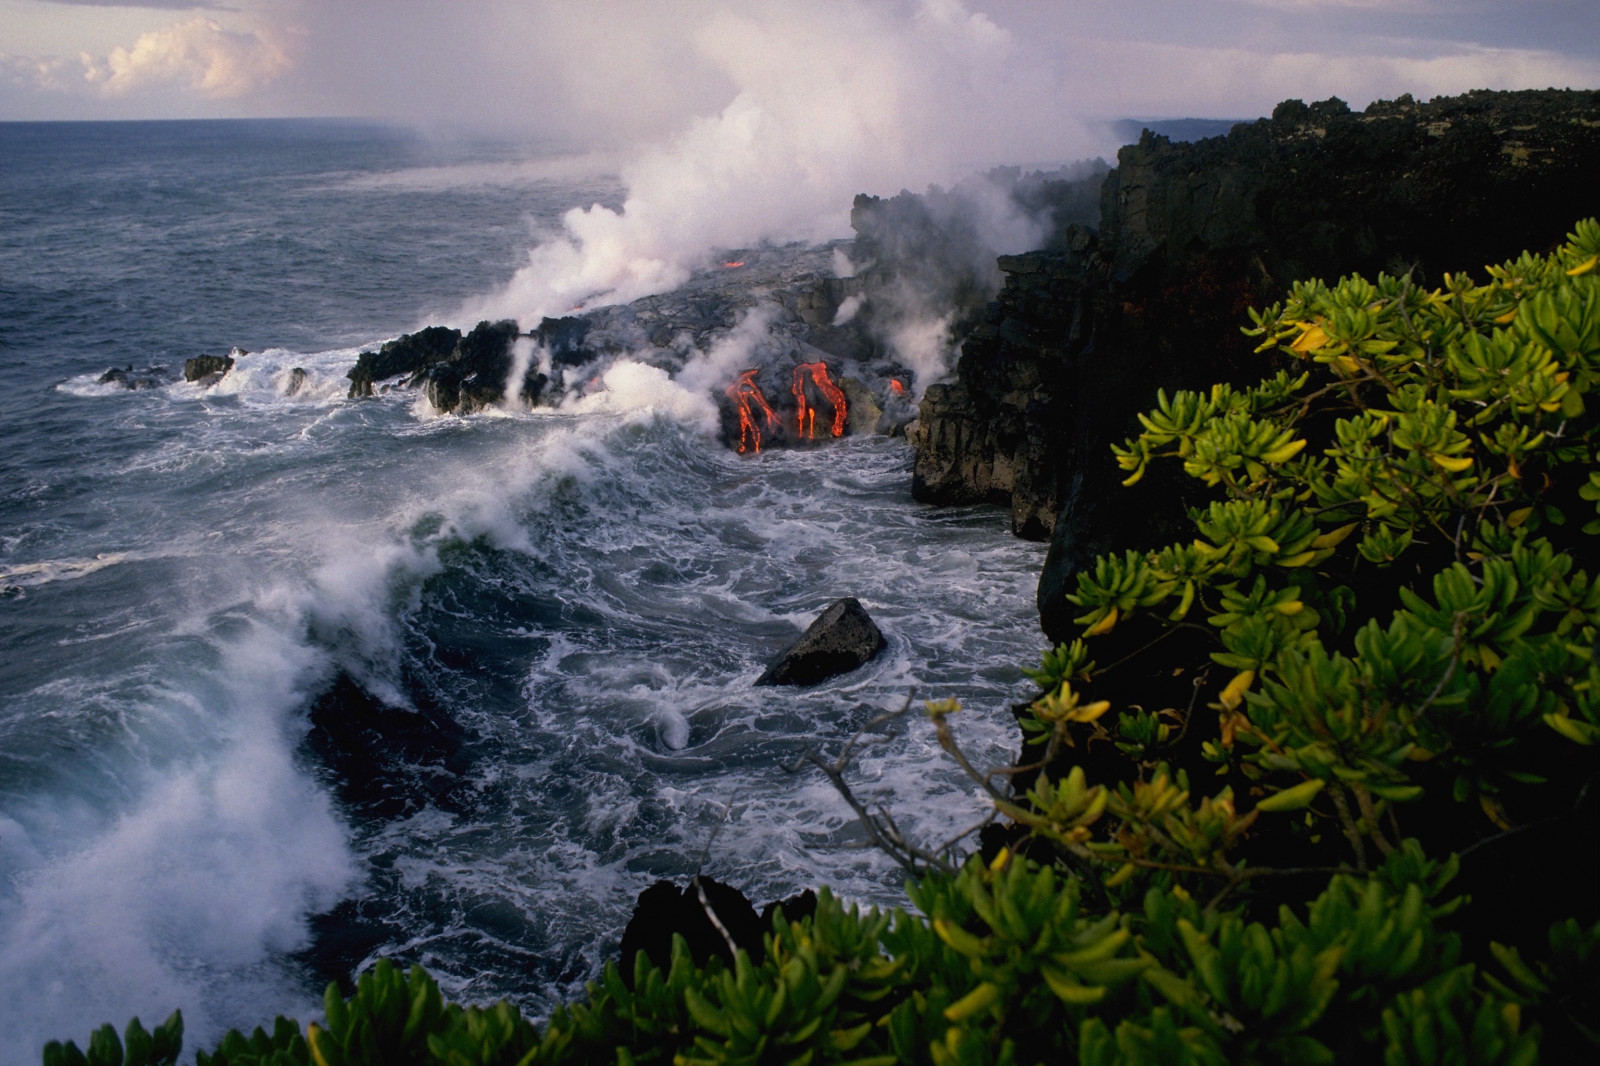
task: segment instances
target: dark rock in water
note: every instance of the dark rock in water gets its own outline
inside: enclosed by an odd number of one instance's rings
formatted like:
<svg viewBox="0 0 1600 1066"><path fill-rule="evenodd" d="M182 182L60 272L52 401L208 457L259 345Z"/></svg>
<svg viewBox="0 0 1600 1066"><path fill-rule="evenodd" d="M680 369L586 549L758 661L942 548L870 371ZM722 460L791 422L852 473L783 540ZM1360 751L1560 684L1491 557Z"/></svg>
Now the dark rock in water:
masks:
<svg viewBox="0 0 1600 1066"><path fill-rule="evenodd" d="M757 685L784 685L809 686L858 668L873 658L887 643L882 633L856 598L844 598L830 605L812 624L799 639L774 660L756 682Z"/></svg>
<svg viewBox="0 0 1600 1066"><path fill-rule="evenodd" d="M408 814L431 802L449 809L452 792L462 786L467 759L463 746L464 731L445 714L429 708L410 710L391 706L371 695L347 674L341 672L327 692L310 705L311 728L305 739L306 748L332 774L335 791L343 802L371 817L392 818Z"/></svg>
<svg viewBox="0 0 1600 1066"><path fill-rule="evenodd" d="M553 318L543 318L531 335L535 345L550 352L552 366L578 367L596 354L586 348L585 344L590 328L589 319L582 317Z"/></svg>
<svg viewBox="0 0 1600 1066"><path fill-rule="evenodd" d="M670 881L660 880L641 893L623 935L619 951L621 976L631 989L637 952L644 951L653 964L664 971L670 967L673 934L682 934L697 965L703 966L715 956L731 967L734 963L726 940L707 916L707 904L738 949L745 950L756 964L765 958L764 934L771 929L774 916L780 910L789 921L797 921L816 912L816 895L809 889L788 899L767 904L759 916L748 898L740 891L708 877L696 875L681 889Z"/></svg>
<svg viewBox="0 0 1600 1066"><path fill-rule="evenodd" d="M205 354L186 360L183 373L185 381L193 383L198 382L204 387L211 385L235 365L234 356L213 356Z"/></svg>
<svg viewBox="0 0 1600 1066"><path fill-rule="evenodd" d="M352 399L374 395L374 383L401 375L414 375L432 365L449 359L461 338L460 331L440 326L431 326L412 334L407 334L386 343L376 352L367 351L360 353L356 366L347 373L351 383L348 395Z"/></svg>
<svg viewBox="0 0 1600 1066"><path fill-rule="evenodd" d="M482 321L460 341L451 355L449 366L454 378L445 388L435 390L431 373L429 402L440 411L458 410L462 415L491 406L503 399L512 365L511 347L520 331L515 320ZM435 391L442 398L454 394L455 403L442 403L435 399Z"/></svg>
<svg viewBox="0 0 1600 1066"><path fill-rule="evenodd" d="M290 371L284 390L284 396L291 397L297 395L305 385L308 379L307 371L300 367L294 367Z"/></svg>
<svg viewBox="0 0 1600 1066"><path fill-rule="evenodd" d="M520 329L514 320L496 322L482 321L465 337L455 330L435 325L387 343L377 352L361 352L356 366L346 374L351 379L350 398L375 395L374 382L407 374L406 387L422 389L430 404L441 412L469 413L498 403L504 398L513 361L511 351ZM518 386L518 394L538 396L544 384L532 371Z"/></svg>
<svg viewBox="0 0 1600 1066"><path fill-rule="evenodd" d="M551 384L551 379L545 374L538 372L536 368L531 368L524 377L519 394L520 399L529 407L537 405L547 387Z"/></svg>
<svg viewBox="0 0 1600 1066"><path fill-rule="evenodd" d="M165 366L154 366L135 372L131 363L123 368L110 368L96 380L100 384L117 384L128 390L141 390L158 388L169 384L172 380Z"/></svg>

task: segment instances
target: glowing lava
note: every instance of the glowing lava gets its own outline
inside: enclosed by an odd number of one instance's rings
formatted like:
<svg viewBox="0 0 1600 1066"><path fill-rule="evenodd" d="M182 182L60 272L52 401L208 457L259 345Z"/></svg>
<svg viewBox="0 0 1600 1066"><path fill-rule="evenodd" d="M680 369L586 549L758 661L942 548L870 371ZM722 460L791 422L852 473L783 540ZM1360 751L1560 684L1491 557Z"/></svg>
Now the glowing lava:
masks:
<svg viewBox="0 0 1600 1066"><path fill-rule="evenodd" d="M799 436L813 440L817 409L809 404L806 393L805 384L807 376L833 407L832 436L839 437L843 435L847 419L847 408L845 394L830 380L824 362L798 364L794 370L792 390L797 402Z"/></svg>
<svg viewBox="0 0 1600 1066"><path fill-rule="evenodd" d="M739 453L744 454L748 447L758 454L761 449L761 428L754 416L752 402L762 411L769 429L777 425L777 417L755 380L758 369L744 371L737 382L727 388L726 393L737 405L740 424Z"/></svg>
<svg viewBox="0 0 1600 1066"><path fill-rule="evenodd" d="M727 261L722 264L724 269L729 269L741 267L745 266L745 261L741 260L735 261Z"/></svg>
<svg viewBox="0 0 1600 1066"><path fill-rule="evenodd" d="M903 394L906 390L904 384L897 379L890 379L890 385L891 389L896 395Z"/></svg>

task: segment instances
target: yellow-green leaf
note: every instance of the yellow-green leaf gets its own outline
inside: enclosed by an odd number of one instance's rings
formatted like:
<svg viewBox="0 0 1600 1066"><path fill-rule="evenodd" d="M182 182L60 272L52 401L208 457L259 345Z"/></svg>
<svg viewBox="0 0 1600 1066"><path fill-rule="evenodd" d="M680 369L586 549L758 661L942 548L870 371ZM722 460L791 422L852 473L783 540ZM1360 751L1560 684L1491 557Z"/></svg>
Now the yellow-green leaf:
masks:
<svg viewBox="0 0 1600 1066"><path fill-rule="evenodd" d="M1273 812L1278 812L1305 808L1325 786L1326 782L1321 779L1312 779L1257 802L1257 809Z"/></svg>

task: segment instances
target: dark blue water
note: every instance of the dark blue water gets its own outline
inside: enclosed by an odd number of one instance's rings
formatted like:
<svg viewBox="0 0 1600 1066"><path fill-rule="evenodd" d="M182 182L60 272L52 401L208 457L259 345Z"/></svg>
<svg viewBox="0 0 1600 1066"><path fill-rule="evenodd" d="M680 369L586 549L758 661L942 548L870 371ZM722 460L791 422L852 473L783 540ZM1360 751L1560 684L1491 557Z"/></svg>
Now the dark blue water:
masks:
<svg viewBox="0 0 1600 1066"><path fill-rule="evenodd" d="M184 1010L195 1045L284 1011L310 1018L329 966L358 967L381 953L428 964L453 994L477 1001L510 995L534 1011L576 991L614 949L634 896L654 879L704 868L766 900L824 880L863 900L898 900L899 872L859 843L845 807L818 776L783 770L809 744L834 744L909 694L961 697L965 732L980 759L1001 760L1015 741L1006 710L1039 643L1031 603L1040 550L1007 536L1002 515L986 509L929 510L909 502L905 444L859 437L826 449L739 458L717 444L705 383L738 354L714 347L675 379L622 357L581 406L439 418L404 392L350 402L343 377L361 347L435 320L451 322L509 279L568 207L622 201L618 183L522 145L429 142L394 128L324 122L0 124L0 1034L0 1060L26 1062L49 1037L83 1039L98 1022ZM419 757L380 803L353 796L312 740L312 705L340 680L452 735L450 758ZM914 721L861 760L861 792L892 799L903 825L936 842L976 822L982 805ZM753 689L764 662L833 598L857 595L889 635L890 649L865 670L808 691ZM214 388L169 380L187 357L250 350ZM97 382L108 366L130 366L164 383L141 391Z"/></svg>

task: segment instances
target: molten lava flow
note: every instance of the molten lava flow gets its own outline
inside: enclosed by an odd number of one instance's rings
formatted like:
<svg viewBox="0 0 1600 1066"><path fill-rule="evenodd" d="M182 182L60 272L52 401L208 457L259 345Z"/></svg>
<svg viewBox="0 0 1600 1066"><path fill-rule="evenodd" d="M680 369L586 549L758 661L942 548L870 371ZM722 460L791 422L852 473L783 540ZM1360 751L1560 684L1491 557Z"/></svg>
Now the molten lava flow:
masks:
<svg viewBox="0 0 1600 1066"><path fill-rule="evenodd" d="M745 266L745 261L741 260L735 261L727 261L723 263L723 269L729 269L741 267Z"/></svg>
<svg viewBox="0 0 1600 1066"><path fill-rule="evenodd" d="M902 394L906 391L904 384L897 379L890 379L890 386L892 391L897 395Z"/></svg>
<svg viewBox="0 0 1600 1066"><path fill-rule="evenodd" d="M831 433L835 438L843 435L847 419L847 405L844 393L830 380L824 362L798 364L794 370L792 390L797 402L799 435L807 439L813 439L816 416L816 411L807 400L805 382L807 376L833 407L834 411Z"/></svg>
<svg viewBox="0 0 1600 1066"><path fill-rule="evenodd" d="M727 388L726 393L737 405L740 423L740 435L738 451L742 455L750 446L758 454L761 449L761 430L755 419L751 405L752 401L758 406L765 416L766 423L769 428L777 424L777 417L755 380L758 369L744 371L735 384Z"/></svg>

